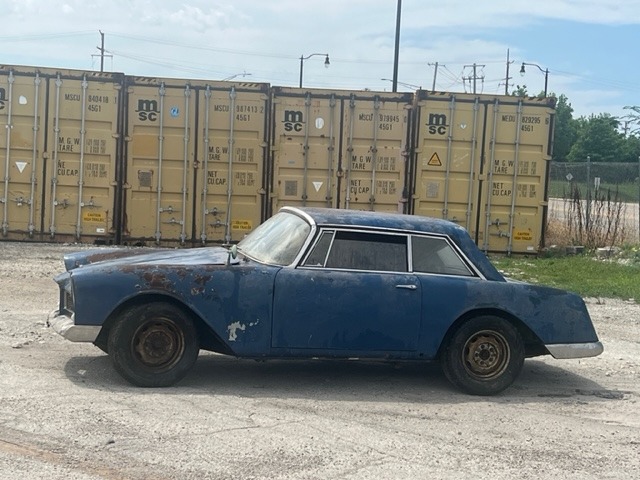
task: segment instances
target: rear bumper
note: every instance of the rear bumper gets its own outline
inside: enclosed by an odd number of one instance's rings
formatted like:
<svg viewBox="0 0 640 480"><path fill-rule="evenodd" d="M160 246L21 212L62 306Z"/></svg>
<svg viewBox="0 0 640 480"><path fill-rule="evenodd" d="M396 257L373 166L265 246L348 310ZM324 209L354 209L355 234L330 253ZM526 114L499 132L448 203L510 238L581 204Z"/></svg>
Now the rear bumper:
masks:
<svg viewBox="0 0 640 480"><path fill-rule="evenodd" d="M50 314L47 321L47 325L53 328L60 335L70 341L75 342L87 342L94 343L99 334L102 326L79 325L75 325L73 316L62 315L56 310Z"/></svg>
<svg viewBox="0 0 640 480"><path fill-rule="evenodd" d="M603 344L598 341L596 342L569 344L550 344L545 346L552 356L557 359L567 359L578 358L593 357L601 354L604 350Z"/></svg>

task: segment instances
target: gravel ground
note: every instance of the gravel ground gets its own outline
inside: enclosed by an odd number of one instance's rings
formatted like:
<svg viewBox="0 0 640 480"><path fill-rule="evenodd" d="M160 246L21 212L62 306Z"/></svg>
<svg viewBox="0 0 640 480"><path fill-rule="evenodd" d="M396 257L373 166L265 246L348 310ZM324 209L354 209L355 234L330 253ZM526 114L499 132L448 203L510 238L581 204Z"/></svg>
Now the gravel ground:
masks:
<svg viewBox="0 0 640 480"><path fill-rule="evenodd" d="M515 384L497 397L481 398L464 395L450 387L437 366L376 364L367 362L277 361L261 363L202 353L192 373L177 387L165 389L141 389L130 386L115 373L107 356L90 344L71 344L46 327L46 315L57 306L57 289L51 277L62 270L61 254L84 247L0 242L0 479L371 479L462 478L485 479L618 479L640 478L640 305L618 300L588 300L588 306L606 351L599 357L579 360L529 359Z"/></svg>

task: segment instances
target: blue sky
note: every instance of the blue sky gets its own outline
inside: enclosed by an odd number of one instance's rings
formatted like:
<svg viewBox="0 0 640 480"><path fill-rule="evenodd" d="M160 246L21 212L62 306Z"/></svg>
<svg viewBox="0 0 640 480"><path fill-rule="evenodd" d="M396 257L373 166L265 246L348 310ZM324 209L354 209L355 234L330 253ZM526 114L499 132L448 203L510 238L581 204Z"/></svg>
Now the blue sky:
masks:
<svg viewBox="0 0 640 480"><path fill-rule="evenodd" d="M301 54L329 53L331 65L325 69L323 56L312 57L304 62L304 86L325 88L391 90L392 71L397 0L234 0L200 0L184 1L158 0L0 0L3 18L1 63L80 69L98 69L99 29L105 33L105 47L111 56L105 59L105 70L152 77L202 78L216 80L246 72L245 80L297 87ZM490 94L504 93L508 48L510 53L510 90L515 85L526 85L530 93L536 94L544 88L544 72L528 66L524 78L519 73L522 62L534 63L549 71L548 91L567 96L574 109L574 116L607 113L617 116L625 115L624 105L640 105L640 66L636 51L640 42L640 0L538 0L534 2L517 0L402 0L399 82L432 88L435 61L439 64L435 89L454 92L471 91L461 78L472 74L469 65L478 64L477 91Z"/></svg>

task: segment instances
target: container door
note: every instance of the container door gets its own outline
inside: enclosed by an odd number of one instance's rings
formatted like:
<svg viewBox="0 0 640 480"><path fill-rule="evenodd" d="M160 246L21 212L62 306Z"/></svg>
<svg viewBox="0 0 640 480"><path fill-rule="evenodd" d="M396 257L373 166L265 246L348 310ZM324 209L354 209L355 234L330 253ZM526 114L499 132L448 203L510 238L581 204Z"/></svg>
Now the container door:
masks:
<svg viewBox="0 0 640 480"><path fill-rule="evenodd" d="M197 233L201 243L216 242L232 243L238 241L261 223L264 199L266 191L265 176L266 133L268 98L265 91L267 85L251 84L237 84L219 82L199 90L199 129L204 132L199 142L201 146L198 178L196 214Z"/></svg>
<svg viewBox="0 0 640 480"><path fill-rule="evenodd" d="M419 215L450 220L466 228L473 237L475 229L475 207L477 203L478 179L477 171L480 163L480 152L478 148L478 136L483 126L478 98L458 98L453 95L448 97L440 96L420 102L418 134L415 151L417 160L414 213Z"/></svg>
<svg viewBox="0 0 640 480"><path fill-rule="evenodd" d="M65 239L72 238L76 241L104 243L111 242L114 234L113 216L116 187L115 176L117 158L118 124L121 84L107 76L77 73L71 74L66 73L53 76L49 80L48 124L49 128L47 177L49 182L45 210L45 227L50 239Z"/></svg>
<svg viewBox="0 0 640 480"><path fill-rule="evenodd" d="M336 146L336 139L340 129L340 103L335 94L325 92L307 91L302 94L300 90L286 89L277 89L273 101L273 136L272 151L273 159L271 201L271 213L275 213L283 206L336 207L337 187L335 178L338 166L338 150Z"/></svg>
<svg viewBox="0 0 640 480"><path fill-rule="evenodd" d="M404 212L406 201L405 179L407 166L406 157L411 96L381 94L363 98L353 93L345 102L342 133L343 154L340 171L340 208L377 211Z"/></svg>
<svg viewBox="0 0 640 480"><path fill-rule="evenodd" d="M127 186L125 205L125 228L123 238L124 243L144 243L150 241L157 243L184 244L192 236L193 219L193 201L195 133L195 95L190 85L181 81L135 78L128 87Z"/></svg>
<svg viewBox="0 0 640 480"><path fill-rule="evenodd" d="M543 105L531 105L522 100L515 102L501 102L497 98L488 111L487 134L490 139L487 160L483 166L482 177L484 181L480 198L478 217L478 246L485 251L512 253L536 253L540 245L546 201L544 197L547 168L550 158L549 149L551 110Z"/></svg>
<svg viewBox="0 0 640 480"><path fill-rule="evenodd" d="M44 117L46 80L36 72L29 74L18 73L10 69L1 72L0 83L0 122L4 128L0 138L0 225L1 237L20 240L33 238L41 231L42 157L44 150Z"/></svg>

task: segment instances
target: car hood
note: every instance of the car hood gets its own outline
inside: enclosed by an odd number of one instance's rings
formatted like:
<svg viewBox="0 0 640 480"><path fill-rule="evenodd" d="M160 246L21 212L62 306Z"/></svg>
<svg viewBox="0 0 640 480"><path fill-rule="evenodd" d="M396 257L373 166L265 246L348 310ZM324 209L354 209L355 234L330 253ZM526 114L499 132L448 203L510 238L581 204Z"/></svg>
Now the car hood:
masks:
<svg viewBox="0 0 640 480"><path fill-rule="evenodd" d="M229 251L225 248L217 246L189 249L161 249L139 248L125 248L117 247L96 249L68 254L64 256L64 263L66 270L70 271L83 266L98 264L106 266L130 265L180 265L184 266L191 265L221 265L229 263L239 263L238 259L230 259Z"/></svg>

